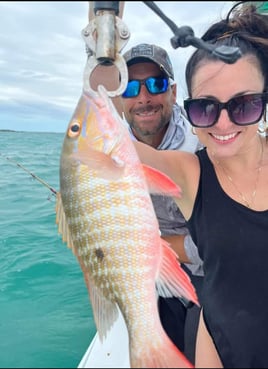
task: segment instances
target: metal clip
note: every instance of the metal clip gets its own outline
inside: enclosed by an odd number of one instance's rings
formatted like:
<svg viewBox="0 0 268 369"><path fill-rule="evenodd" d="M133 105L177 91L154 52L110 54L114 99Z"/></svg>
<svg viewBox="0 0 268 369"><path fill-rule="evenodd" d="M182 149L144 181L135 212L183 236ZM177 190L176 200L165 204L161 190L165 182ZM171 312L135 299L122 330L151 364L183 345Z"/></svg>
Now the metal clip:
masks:
<svg viewBox="0 0 268 369"><path fill-rule="evenodd" d="M128 80L128 70L124 59L120 52L126 44L130 37L130 33L127 27L120 18L108 12L99 14L82 30L82 35L85 41L88 54L88 58L84 73L84 89L92 93L97 93L90 87L90 78L93 71L98 65L115 65L120 73L120 84L117 90L107 92L109 96L113 97L121 95L125 91Z"/></svg>

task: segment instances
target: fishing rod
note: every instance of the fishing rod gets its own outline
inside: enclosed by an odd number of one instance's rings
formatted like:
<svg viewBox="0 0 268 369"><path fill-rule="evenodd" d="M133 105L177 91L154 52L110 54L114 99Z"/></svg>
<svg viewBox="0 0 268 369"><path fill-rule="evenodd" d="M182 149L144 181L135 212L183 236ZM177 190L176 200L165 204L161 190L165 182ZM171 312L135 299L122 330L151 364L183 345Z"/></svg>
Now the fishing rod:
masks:
<svg viewBox="0 0 268 369"><path fill-rule="evenodd" d="M52 192L53 196L55 196L57 195L57 191L46 182L42 179L30 171L21 164L10 158L6 156L4 156L1 152L0 155L8 161L12 162L14 164L29 174L35 179L38 181L46 187Z"/></svg>
<svg viewBox="0 0 268 369"><path fill-rule="evenodd" d="M193 29L189 26L178 27L175 22L168 18L160 8L156 5L155 1L142 1L145 5L151 9L155 14L159 16L164 23L170 28L174 35L170 40L171 44L174 49L192 46L198 49L204 49L226 63L231 64L235 63L242 55L241 51L238 47L224 46L216 46L195 36ZM114 60L114 55L115 45L113 44L114 38L114 30L117 26L111 13L115 15L119 15L119 1L93 1L93 6L95 14L100 18L106 16L110 16L111 20L110 22L105 21L101 22L98 18L98 39L93 42L97 41L96 46L98 50L98 55L97 59L104 64L110 65L111 60ZM119 31L120 38L118 39L125 40L129 38L129 33L125 25L122 25ZM228 18L231 13L236 7L241 5L244 1L238 1L231 9L228 14ZM86 30L86 38L91 30ZM122 48L123 44L120 45Z"/></svg>
<svg viewBox="0 0 268 369"><path fill-rule="evenodd" d="M166 24L172 31L174 35L170 41L173 48L176 49L179 47L184 47L193 46L199 49L203 49L209 52L217 57L226 63L231 64L235 63L242 55L240 50L238 47L224 46L215 47L215 46L209 43L204 41L200 38L196 37L192 28L187 26L178 27L171 19L166 16L160 8L156 5L154 1L142 1L147 6L159 16ZM229 11L228 16L234 8L245 1L240 1L232 7L231 11Z"/></svg>

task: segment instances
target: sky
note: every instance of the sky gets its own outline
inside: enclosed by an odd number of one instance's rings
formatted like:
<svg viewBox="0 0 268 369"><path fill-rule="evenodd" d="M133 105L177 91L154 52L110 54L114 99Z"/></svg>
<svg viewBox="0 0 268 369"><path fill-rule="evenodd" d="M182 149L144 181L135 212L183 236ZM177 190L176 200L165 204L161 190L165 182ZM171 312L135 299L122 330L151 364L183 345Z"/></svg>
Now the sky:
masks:
<svg viewBox="0 0 268 369"><path fill-rule="evenodd" d="M83 75L86 62L85 42L81 32L88 24L89 1L18 1L0 1L0 129L6 129L22 131L49 132L65 132L77 104L83 88ZM173 65L178 93L178 103L187 97L184 75L185 66L188 58L195 49L191 47L173 49L171 39L174 35L170 27L142 1L137 2L125 1L123 20L130 32L129 41L122 51L124 53L131 47L139 43L154 43L165 48L169 54ZM187 25L192 28L195 36L200 37L212 23L226 16L227 12L233 5L233 1L177 1L173 2L165 1L156 1L155 3L167 17L179 27Z"/></svg>

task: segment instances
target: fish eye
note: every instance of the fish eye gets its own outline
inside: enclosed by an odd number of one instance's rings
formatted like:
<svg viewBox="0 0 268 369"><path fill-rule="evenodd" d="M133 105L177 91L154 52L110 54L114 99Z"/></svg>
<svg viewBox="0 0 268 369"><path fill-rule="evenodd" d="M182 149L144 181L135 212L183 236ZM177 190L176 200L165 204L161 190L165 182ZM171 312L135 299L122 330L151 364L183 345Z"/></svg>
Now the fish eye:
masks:
<svg viewBox="0 0 268 369"><path fill-rule="evenodd" d="M72 138L77 136L80 132L81 126L79 122L73 122L69 128L68 132L68 136Z"/></svg>

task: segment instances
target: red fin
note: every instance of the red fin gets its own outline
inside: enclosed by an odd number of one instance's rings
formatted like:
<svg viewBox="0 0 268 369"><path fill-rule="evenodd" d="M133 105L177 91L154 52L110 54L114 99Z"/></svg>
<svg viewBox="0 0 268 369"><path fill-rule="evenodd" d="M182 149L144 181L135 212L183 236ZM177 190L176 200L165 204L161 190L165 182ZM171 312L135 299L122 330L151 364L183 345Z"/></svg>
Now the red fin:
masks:
<svg viewBox="0 0 268 369"><path fill-rule="evenodd" d="M175 252L165 240L161 239L163 256L162 258L162 262L160 266L159 275L157 281L157 289L160 296L166 297L170 297L174 296L179 297L184 297L189 300L192 301L199 306L198 298L194 287L187 273L182 269L179 261L178 256Z"/></svg>
<svg viewBox="0 0 268 369"><path fill-rule="evenodd" d="M180 199L182 193L181 188L166 175L163 173L151 167L144 165L142 165L149 189L150 194L156 194L168 196L179 197Z"/></svg>

